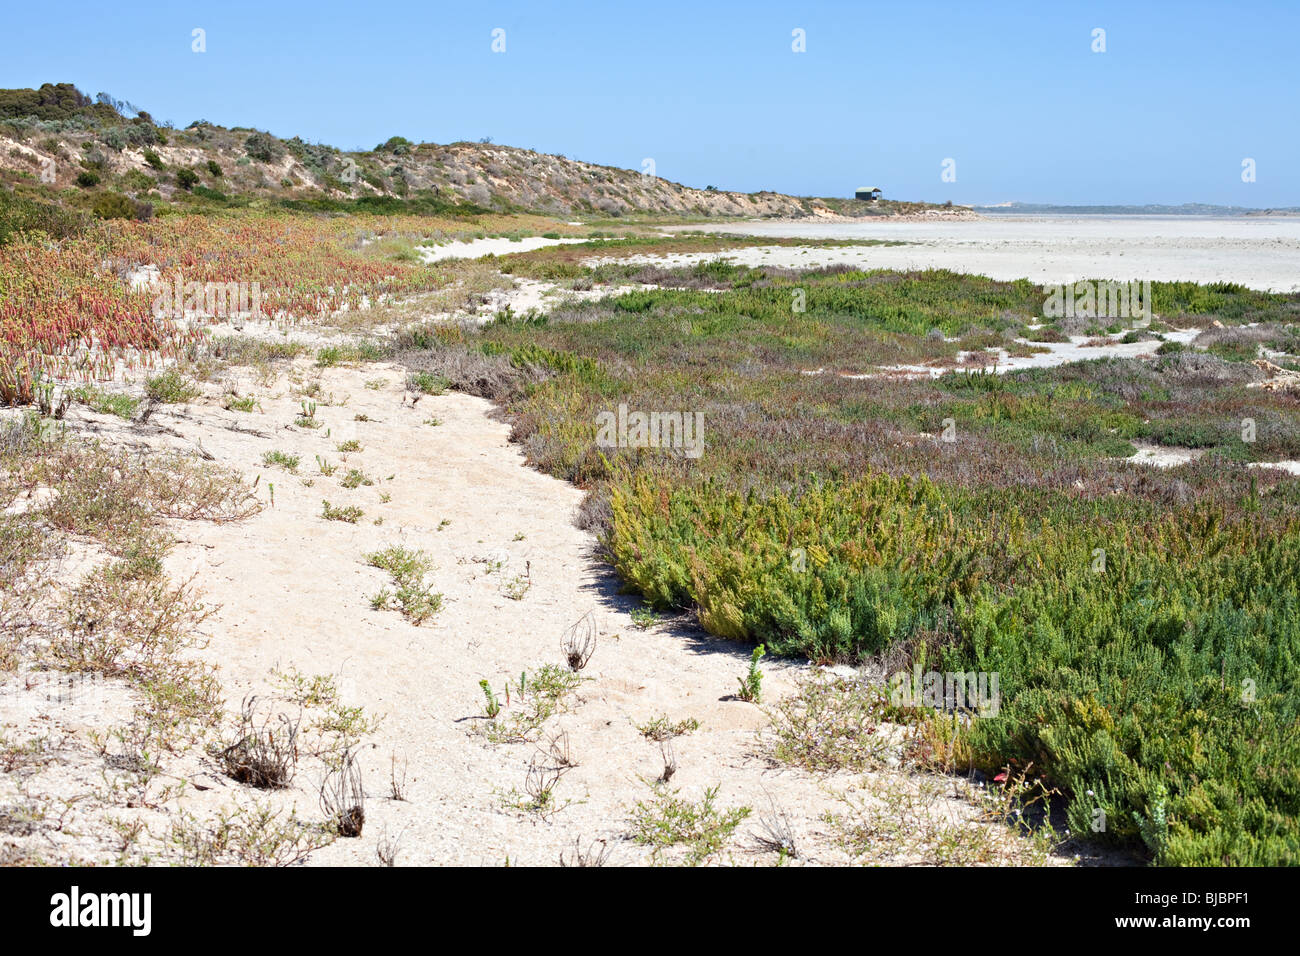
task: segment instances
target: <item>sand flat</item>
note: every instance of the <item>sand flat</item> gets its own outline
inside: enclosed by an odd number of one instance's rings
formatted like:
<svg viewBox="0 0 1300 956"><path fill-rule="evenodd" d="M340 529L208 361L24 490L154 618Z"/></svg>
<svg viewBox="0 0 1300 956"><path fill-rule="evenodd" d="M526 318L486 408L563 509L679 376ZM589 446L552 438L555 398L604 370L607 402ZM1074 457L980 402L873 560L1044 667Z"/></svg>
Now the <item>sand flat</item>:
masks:
<svg viewBox="0 0 1300 956"><path fill-rule="evenodd" d="M880 221L850 222L761 221L675 228L761 236L815 239L893 239L907 241L907 246L842 248L754 247L726 252L724 257L739 264L806 268L847 263L882 269L943 268L1006 280L1026 278L1038 283L1059 283L1088 279L1218 282L1233 282L1258 290L1278 292L1300 291L1300 217L1037 217L1001 216L969 221L902 222ZM683 264L718 255L675 256Z"/></svg>

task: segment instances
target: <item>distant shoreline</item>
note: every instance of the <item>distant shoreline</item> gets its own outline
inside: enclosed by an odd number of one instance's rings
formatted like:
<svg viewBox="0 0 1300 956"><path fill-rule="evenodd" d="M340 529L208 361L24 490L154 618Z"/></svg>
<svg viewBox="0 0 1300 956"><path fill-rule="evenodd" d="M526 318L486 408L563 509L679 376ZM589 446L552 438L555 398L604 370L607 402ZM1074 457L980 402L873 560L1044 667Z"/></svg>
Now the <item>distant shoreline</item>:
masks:
<svg viewBox="0 0 1300 956"><path fill-rule="evenodd" d="M1300 216L1300 207L1256 208L1193 203L1174 205L1151 204L1145 205L1070 205L1011 203L985 206L973 205L969 207L979 214L989 216L1078 216L1082 217L1213 218L1290 217Z"/></svg>

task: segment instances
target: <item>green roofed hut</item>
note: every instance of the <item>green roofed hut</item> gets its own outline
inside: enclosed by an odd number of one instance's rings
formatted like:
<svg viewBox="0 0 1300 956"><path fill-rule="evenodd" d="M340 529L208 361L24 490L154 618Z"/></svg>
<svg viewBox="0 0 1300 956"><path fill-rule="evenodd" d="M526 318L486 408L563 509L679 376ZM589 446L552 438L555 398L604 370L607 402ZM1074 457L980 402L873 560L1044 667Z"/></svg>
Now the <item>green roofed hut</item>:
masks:
<svg viewBox="0 0 1300 956"><path fill-rule="evenodd" d="M882 190L877 187L859 187L855 193L856 200L871 201L879 199L882 194Z"/></svg>

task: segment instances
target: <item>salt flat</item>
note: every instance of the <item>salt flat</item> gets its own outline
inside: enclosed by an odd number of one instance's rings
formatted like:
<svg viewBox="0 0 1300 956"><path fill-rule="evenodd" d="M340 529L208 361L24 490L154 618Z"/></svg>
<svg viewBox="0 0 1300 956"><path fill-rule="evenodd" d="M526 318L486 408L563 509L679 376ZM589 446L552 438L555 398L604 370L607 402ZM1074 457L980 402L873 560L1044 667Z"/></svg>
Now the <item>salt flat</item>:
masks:
<svg viewBox="0 0 1300 956"><path fill-rule="evenodd" d="M826 248L755 247L727 252L724 257L740 264L809 267L849 263L884 269L944 268L1007 280L1025 277L1039 283L1059 283L1085 279L1147 279L1157 281L1233 282L1255 289L1278 292L1300 291L1300 217L1097 217L999 216L969 221L892 222L888 220L851 222L761 221L677 228L762 236L819 239L894 239L908 242L906 246ZM674 257L684 263L701 257Z"/></svg>

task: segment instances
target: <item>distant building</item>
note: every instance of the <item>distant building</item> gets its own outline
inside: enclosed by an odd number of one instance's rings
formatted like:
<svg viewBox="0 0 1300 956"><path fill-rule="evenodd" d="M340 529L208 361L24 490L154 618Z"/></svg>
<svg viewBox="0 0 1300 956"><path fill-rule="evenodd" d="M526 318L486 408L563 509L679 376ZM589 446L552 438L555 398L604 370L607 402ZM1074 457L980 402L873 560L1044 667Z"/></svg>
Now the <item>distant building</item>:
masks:
<svg viewBox="0 0 1300 956"><path fill-rule="evenodd" d="M882 190L877 187L859 187L855 193L856 200L873 201L879 199L882 194Z"/></svg>

